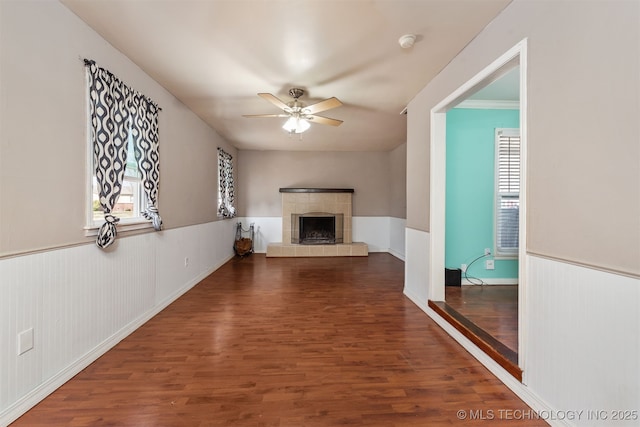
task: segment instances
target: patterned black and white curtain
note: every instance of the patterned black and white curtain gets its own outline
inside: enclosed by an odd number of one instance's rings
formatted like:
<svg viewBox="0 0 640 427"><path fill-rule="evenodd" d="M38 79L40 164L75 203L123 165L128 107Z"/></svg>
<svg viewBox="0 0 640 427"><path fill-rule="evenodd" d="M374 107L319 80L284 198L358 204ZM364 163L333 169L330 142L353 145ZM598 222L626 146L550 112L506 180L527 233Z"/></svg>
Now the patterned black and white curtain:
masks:
<svg viewBox="0 0 640 427"><path fill-rule="evenodd" d="M152 221L154 229L158 231L162 229L162 220L158 212L157 203L159 180L159 157L158 134L158 106L139 93L134 93L132 97L133 108L135 112L133 116L132 125L132 135L134 142L134 151L145 194L147 201L145 210L141 213L143 217Z"/></svg>
<svg viewBox="0 0 640 427"><path fill-rule="evenodd" d="M146 218L151 219L156 230L161 229L162 222L157 210L157 196L159 176L158 135L158 127L157 123L158 107L145 97L131 89L110 72L97 66L94 61L84 60L88 67L90 111L95 173L99 191L99 201L104 213L105 223L101 226L95 243L100 247L105 249L114 242L117 235L116 225L120 219L111 213L121 193L127 160L127 147L130 136L135 139L135 153L149 205L143 214Z"/></svg>
<svg viewBox="0 0 640 427"><path fill-rule="evenodd" d="M218 208L218 215L228 219L236 216L234 204L235 191L234 187L233 168L232 156L219 147L218 150L218 159L219 181Z"/></svg>

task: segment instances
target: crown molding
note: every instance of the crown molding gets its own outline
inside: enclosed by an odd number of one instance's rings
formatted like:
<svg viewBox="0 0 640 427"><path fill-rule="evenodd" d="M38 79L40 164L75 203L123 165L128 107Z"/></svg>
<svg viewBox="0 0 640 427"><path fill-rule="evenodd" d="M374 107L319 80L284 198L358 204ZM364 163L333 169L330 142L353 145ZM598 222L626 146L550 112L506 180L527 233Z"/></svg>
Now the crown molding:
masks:
<svg viewBox="0 0 640 427"><path fill-rule="evenodd" d="M520 101L493 100L466 100L461 102L453 108L481 109L513 109L517 110L520 109Z"/></svg>

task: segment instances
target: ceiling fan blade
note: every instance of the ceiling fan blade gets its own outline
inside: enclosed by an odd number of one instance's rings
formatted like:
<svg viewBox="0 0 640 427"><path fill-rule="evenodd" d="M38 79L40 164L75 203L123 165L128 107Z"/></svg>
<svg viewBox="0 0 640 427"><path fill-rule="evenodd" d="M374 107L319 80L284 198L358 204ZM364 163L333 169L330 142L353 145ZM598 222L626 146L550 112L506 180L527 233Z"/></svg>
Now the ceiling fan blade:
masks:
<svg viewBox="0 0 640 427"><path fill-rule="evenodd" d="M329 125L334 126L338 126L342 124L343 122L344 121L340 120L314 115L308 115L307 114L306 119L314 123Z"/></svg>
<svg viewBox="0 0 640 427"><path fill-rule="evenodd" d="M328 110L334 108L344 105L336 97L332 97L306 107L304 107L304 111L308 114L313 114Z"/></svg>
<svg viewBox="0 0 640 427"><path fill-rule="evenodd" d="M287 114L260 114L258 115L243 115L243 117L250 118L272 118L285 117L289 117L289 115Z"/></svg>
<svg viewBox="0 0 640 427"><path fill-rule="evenodd" d="M259 96L266 100L270 102L279 108L284 110L289 108L289 106L275 96L269 93L258 93L258 97Z"/></svg>

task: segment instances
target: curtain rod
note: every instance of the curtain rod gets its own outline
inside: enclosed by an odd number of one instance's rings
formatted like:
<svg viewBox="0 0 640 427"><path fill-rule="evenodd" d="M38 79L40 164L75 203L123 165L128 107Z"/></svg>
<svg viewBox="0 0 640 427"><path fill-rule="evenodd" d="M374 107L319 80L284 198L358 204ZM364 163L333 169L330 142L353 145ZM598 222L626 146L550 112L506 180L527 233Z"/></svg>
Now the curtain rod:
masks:
<svg viewBox="0 0 640 427"><path fill-rule="evenodd" d="M86 59L88 58L83 58L79 56L79 60L80 59L84 62L85 66L96 65L96 63L94 60ZM149 98L145 96L146 99L152 102L156 106L159 111L163 111L163 109L156 103L152 100Z"/></svg>

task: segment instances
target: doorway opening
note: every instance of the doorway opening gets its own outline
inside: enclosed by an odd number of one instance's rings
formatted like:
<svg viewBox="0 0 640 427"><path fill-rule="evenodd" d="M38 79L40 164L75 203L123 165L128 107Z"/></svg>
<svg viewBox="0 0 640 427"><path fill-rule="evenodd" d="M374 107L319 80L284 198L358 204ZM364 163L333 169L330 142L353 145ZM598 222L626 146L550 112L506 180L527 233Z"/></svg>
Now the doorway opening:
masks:
<svg viewBox="0 0 640 427"><path fill-rule="evenodd" d="M431 112L431 218L430 283L429 306L519 380L523 381L525 362L523 345L526 328L524 321L526 286L525 263L517 260L523 260L526 246L526 117L526 40L523 40L434 107ZM495 231L498 227L495 220L500 211L496 204L495 191L491 191L491 200L483 201L491 204L491 215L494 224L487 225L483 233L492 235L491 243L476 243L460 258L453 255L454 248L449 237L456 232L451 229L451 203L447 180L453 180L447 168L451 168L447 142L453 116L447 116L454 108L489 101L479 99L501 82L517 85L518 98L515 106L518 126L520 134L519 148L519 219L517 226L519 242L517 250L510 256L496 256L496 244ZM473 298L474 306L480 310L479 316L496 313L495 306L491 306L491 299L508 298L513 304L505 312L508 318L500 327L503 332L511 326L510 341L506 346L504 336L500 337L499 331L488 332L493 326L487 324L485 329L473 321L468 298ZM462 271L462 287L448 287L451 291L446 293L444 276L445 268L470 268L471 262L476 270L471 276L475 279L480 274L479 280L471 280ZM502 265L508 258L516 261L511 266L510 286L515 281L516 287L502 288L506 284L493 277L492 285L485 284L492 278L496 264ZM506 103L505 99L492 99L494 103ZM495 125L496 128L515 127ZM463 236L453 240L460 242ZM513 101L511 107L502 107L514 109Z"/></svg>

